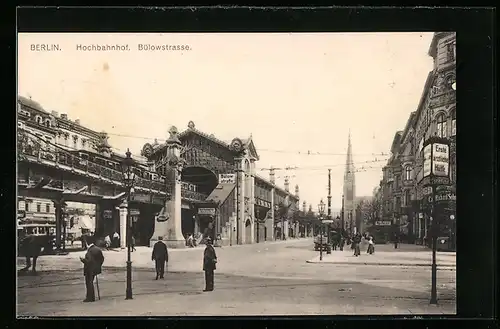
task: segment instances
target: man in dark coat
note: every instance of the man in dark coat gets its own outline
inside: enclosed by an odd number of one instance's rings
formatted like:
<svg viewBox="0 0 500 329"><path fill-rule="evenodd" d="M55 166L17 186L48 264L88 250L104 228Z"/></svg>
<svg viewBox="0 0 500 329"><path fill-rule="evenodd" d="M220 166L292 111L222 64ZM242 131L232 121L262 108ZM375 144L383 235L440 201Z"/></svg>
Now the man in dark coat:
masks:
<svg viewBox="0 0 500 329"><path fill-rule="evenodd" d="M152 258L153 261L155 261L156 277L155 281L156 280L160 279L164 279L165 266L168 262L168 250L166 244L162 241L163 237L159 236L157 241L153 247Z"/></svg>
<svg viewBox="0 0 500 329"><path fill-rule="evenodd" d="M205 275L205 287L204 292L209 291L213 291L214 287L214 271L216 268L217 258L215 250L212 244L212 240L210 237L206 239L206 247L204 251L203 268Z"/></svg>
<svg viewBox="0 0 500 329"><path fill-rule="evenodd" d="M86 240L90 243L87 250L85 257L80 257L81 262L84 264L84 273L86 289L86 299L82 302L94 302L95 298L94 285L93 286L94 277L102 272L102 265L104 261L104 257L102 252L100 248L94 245L94 236L88 236Z"/></svg>
<svg viewBox="0 0 500 329"><path fill-rule="evenodd" d="M27 272L32 265L32 273L36 276L36 266L37 258L40 256L42 247L41 243L37 237L33 235L28 235L20 238L20 255L25 256L26 262L26 267L21 270L23 272ZM31 258L33 259L33 263L31 262Z"/></svg>
<svg viewBox="0 0 500 329"><path fill-rule="evenodd" d="M360 254L360 250L361 236L358 232L353 238L352 245L353 243L354 254L357 258Z"/></svg>

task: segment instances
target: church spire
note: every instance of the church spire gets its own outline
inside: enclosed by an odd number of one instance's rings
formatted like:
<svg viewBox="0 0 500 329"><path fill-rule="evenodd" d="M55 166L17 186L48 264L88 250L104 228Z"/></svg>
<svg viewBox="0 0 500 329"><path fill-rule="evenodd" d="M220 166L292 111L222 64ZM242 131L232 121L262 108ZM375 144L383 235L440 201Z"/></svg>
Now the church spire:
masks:
<svg viewBox="0 0 500 329"><path fill-rule="evenodd" d="M349 174L354 174L354 166L352 154L351 135L350 129L349 128L348 140L348 144L346 162L345 174L346 178Z"/></svg>

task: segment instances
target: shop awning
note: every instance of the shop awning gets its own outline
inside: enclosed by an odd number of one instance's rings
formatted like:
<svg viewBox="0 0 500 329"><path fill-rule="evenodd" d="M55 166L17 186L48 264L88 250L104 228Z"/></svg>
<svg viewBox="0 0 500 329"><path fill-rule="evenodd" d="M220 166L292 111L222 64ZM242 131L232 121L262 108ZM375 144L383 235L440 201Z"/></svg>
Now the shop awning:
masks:
<svg viewBox="0 0 500 329"><path fill-rule="evenodd" d="M224 203L234 189L235 188L235 184L218 184L217 186L211 193L207 198L206 201L211 202L218 203L221 205Z"/></svg>
<svg viewBox="0 0 500 329"><path fill-rule="evenodd" d="M86 215L80 215L82 216L78 216L78 226L81 228L91 230L91 231L95 229L95 222L90 216Z"/></svg>

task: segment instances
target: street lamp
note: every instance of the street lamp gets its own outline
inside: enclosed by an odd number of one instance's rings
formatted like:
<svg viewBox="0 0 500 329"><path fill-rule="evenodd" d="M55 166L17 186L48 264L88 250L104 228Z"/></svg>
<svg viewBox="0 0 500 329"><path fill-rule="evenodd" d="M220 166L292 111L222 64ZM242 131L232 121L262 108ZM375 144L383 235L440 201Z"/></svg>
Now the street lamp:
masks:
<svg viewBox="0 0 500 329"><path fill-rule="evenodd" d="M322 261L323 257L323 252L322 254L323 246L323 226L321 223L320 230L320 241L319 245L320 251L320 261ZM321 219L322 221L325 208L325 205L322 198L318 206L318 208L320 216L320 221Z"/></svg>
<svg viewBox="0 0 500 329"><path fill-rule="evenodd" d="M130 213L129 208L130 203L131 199L131 195L133 191L134 182L136 174L135 175L134 167L135 161L131 158L131 154L128 148L125 156L127 157L121 162L123 178L123 183L127 190L127 228L126 232L127 250L127 259L126 266L127 274L126 278L127 282L126 291L126 299L132 299L132 278L131 245L131 234L132 226Z"/></svg>

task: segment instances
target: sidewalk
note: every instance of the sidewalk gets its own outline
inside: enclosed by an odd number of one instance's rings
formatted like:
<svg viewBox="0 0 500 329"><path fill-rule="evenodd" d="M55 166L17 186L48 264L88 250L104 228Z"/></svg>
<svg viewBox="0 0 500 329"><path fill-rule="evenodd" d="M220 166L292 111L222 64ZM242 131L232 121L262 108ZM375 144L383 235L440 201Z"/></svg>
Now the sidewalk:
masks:
<svg viewBox="0 0 500 329"><path fill-rule="evenodd" d="M169 267L174 271L179 271L188 272L192 271L197 272L202 270L201 262L205 245L201 245L194 248L169 249ZM86 251L77 251L64 255L48 255L39 257L37 261L37 271L52 271L56 270L63 271L69 271L82 268L80 257L85 257ZM127 260L127 248L102 251L105 258L104 268L124 268ZM135 251L131 253L132 266L135 268L152 268L154 265L151 260L152 248L144 246L138 246ZM296 243L300 241L306 241L307 238L291 239L281 241L267 241L259 243L228 246L215 248L217 252L224 250L248 249L257 248L268 245ZM24 267L25 263L24 257L17 257L17 268L18 270Z"/></svg>
<svg viewBox="0 0 500 329"><path fill-rule="evenodd" d="M309 263L338 264L374 265L383 266L431 266L432 262L432 252L430 251L408 252L378 251L371 255L361 251L361 256L355 257L352 250L346 250L342 251L334 251L329 255L323 252L323 258L321 261L319 255L305 262ZM436 256L436 263L440 268L449 267L456 268L456 253L443 253L439 252Z"/></svg>

